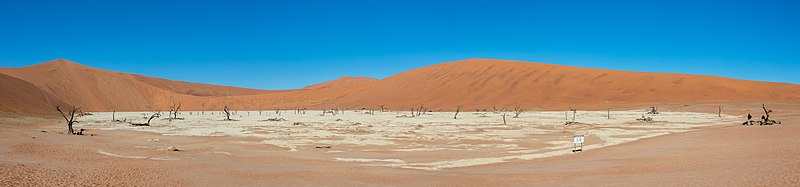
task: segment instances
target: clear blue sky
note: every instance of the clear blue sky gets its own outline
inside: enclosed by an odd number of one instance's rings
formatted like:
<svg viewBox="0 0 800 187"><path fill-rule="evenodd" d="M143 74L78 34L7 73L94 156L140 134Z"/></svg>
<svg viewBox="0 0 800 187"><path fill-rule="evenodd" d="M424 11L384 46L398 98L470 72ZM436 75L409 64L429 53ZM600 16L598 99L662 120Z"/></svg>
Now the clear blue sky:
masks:
<svg viewBox="0 0 800 187"><path fill-rule="evenodd" d="M471 58L496 58L610 69L716 75L744 79L800 84L800 1L671 1L655 2L633 1L274 1L260 2L234 1L26 1L0 1L0 67L19 67L59 58L64 58L99 68L178 80L265 89L293 89L347 75L384 78L403 71L442 62Z"/></svg>

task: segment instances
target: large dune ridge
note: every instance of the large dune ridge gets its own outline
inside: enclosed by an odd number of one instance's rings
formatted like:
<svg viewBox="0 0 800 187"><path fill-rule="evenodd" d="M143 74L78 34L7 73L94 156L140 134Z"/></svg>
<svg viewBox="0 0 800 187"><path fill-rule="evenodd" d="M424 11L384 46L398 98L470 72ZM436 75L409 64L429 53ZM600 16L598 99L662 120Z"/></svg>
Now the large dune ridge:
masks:
<svg viewBox="0 0 800 187"><path fill-rule="evenodd" d="M750 101L800 101L800 85L795 84L752 81L700 75L634 72L586 68L520 61L485 59L469 59L427 66L405 72L380 80L364 77L345 77L295 90L262 90L177 81L98 69L86 66L67 60L60 59L22 68L3 68L0 72L28 82L56 98L69 104L81 106L88 111L129 111L166 110L172 102L181 103L184 110L219 110L225 106L238 110L359 108L377 108L382 105L394 110L406 110L424 105L427 110L453 111L461 104L464 110L523 107L527 110L562 110L569 107L592 110L598 109L632 107L667 104L710 103Z"/></svg>
<svg viewBox="0 0 800 187"><path fill-rule="evenodd" d="M312 86L306 89L290 90L262 90L177 81L98 69L79 64L65 59L60 59L21 68L6 68L0 69L1 73L26 81L39 88L44 92L64 101L69 104L80 106L86 111L132 111L165 110L174 103L182 104L182 109L189 110L220 110L225 106L240 110L295 108L315 106L328 101L345 96L363 88L360 83L374 82L375 79L359 77L345 77L341 79ZM33 111L32 109L24 108L5 107L11 105L2 105L5 110ZM55 113L54 106L50 106Z"/></svg>
<svg viewBox="0 0 800 187"><path fill-rule="evenodd" d="M346 98L332 102L330 106L340 105L348 107L384 105L399 109L407 109L425 104L429 110L441 109L448 111L455 110L455 106L462 105L467 109L500 107L511 108L519 105L526 108L561 109L572 107L583 109L602 109L606 108L640 106L644 104L666 104L753 101L795 101L800 99L800 85L794 84L751 81L711 76L680 74L650 73L584 68L549 64L504 60L482 59L469 59L423 67L398 74L379 81L363 91Z"/></svg>

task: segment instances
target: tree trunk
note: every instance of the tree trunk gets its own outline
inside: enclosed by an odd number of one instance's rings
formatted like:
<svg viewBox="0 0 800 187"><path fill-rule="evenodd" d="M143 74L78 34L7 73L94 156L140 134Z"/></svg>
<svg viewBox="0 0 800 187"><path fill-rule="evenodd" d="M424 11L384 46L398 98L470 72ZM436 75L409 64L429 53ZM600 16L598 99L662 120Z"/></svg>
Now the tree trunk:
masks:
<svg viewBox="0 0 800 187"><path fill-rule="evenodd" d="M571 110L573 111L573 115L572 122L576 121L575 120L576 114L576 110L575 109Z"/></svg>
<svg viewBox="0 0 800 187"><path fill-rule="evenodd" d="M455 111L454 119L457 119L457 116L460 111L460 110L462 107L460 104L457 108L456 113Z"/></svg>
<svg viewBox="0 0 800 187"><path fill-rule="evenodd" d="M74 123L70 122L68 124L68 133L72 135L73 135L75 134L72 126L73 124Z"/></svg>
<svg viewBox="0 0 800 187"><path fill-rule="evenodd" d="M74 119L76 111L80 111L80 110L79 106L77 109L74 105L71 111L69 112L70 116L71 117L67 118L65 113L61 110L60 111L60 106L57 106L56 109L60 112L67 123L68 129L68 133L72 135L75 135L75 133L72 126L75 121Z"/></svg>
<svg viewBox="0 0 800 187"><path fill-rule="evenodd" d="M224 112L226 116L226 120L231 121L230 114L230 112L227 106L225 106L223 110L223 112Z"/></svg>

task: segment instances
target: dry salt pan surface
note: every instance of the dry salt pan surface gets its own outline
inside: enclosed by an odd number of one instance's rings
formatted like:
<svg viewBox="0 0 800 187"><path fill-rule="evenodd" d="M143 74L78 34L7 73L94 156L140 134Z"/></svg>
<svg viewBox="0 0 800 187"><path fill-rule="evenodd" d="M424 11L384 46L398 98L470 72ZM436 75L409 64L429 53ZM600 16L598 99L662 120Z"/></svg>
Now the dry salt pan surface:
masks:
<svg viewBox="0 0 800 187"><path fill-rule="evenodd" d="M112 113L97 113L79 118L80 122L76 127L97 130L131 130L157 133L167 136L212 136L245 137L252 141L242 141L241 137L230 142L245 145L271 145L279 147L283 154L312 155L325 160L356 163L368 166L380 166L427 170L434 170L532 159L571 154L573 135L586 135L585 151L672 133L688 131L710 126L734 125L740 120L735 116L685 112L663 112L654 116L642 111L611 111L610 119L605 111L578 111L574 117L574 123L564 125L568 121L573 121L573 113L564 111L526 112L515 118L513 113L473 112L460 112L457 119L453 119L454 112L428 112L412 118L410 111L396 112L376 112L372 115L362 111L347 110L334 115L330 113L323 115L323 111L308 111L298 114L293 110L278 113L271 111L237 111L230 117L236 121L225 121L224 115L218 111L183 111L178 114L179 119L167 120L164 112L161 118L152 119L151 126L135 127L123 122L111 122ZM115 119L130 122L145 122L152 112L116 112ZM655 122L642 122L635 120L643 116L652 117ZM218 152L222 155L236 156L236 152ZM120 156L116 154L98 151L103 155ZM502 114L506 114L506 125L503 124ZM270 118L284 119L279 121L269 121Z"/></svg>

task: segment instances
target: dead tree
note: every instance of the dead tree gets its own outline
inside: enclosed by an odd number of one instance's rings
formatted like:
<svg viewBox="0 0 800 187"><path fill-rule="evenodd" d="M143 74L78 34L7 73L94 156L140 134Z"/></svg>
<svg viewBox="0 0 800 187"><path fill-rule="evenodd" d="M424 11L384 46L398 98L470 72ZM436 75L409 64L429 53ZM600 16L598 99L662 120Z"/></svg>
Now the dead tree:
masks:
<svg viewBox="0 0 800 187"><path fill-rule="evenodd" d="M182 104L180 103L176 103L174 100L171 105L169 107L169 120L171 121L173 119L178 119L177 116L178 112L180 109Z"/></svg>
<svg viewBox="0 0 800 187"><path fill-rule="evenodd" d="M718 115L718 117L722 117L721 114L721 112L723 108L723 106L719 106Z"/></svg>
<svg viewBox="0 0 800 187"><path fill-rule="evenodd" d="M112 122L116 121L115 118L115 110L113 110L112 113Z"/></svg>
<svg viewBox="0 0 800 187"><path fill-rule="evenodd" d="M503 121L503 125L507 125L506 120L506 113L503 113L502 115Z"/></svg>
<svg viewBox="0 0 800 187"><path fill-rule="evenodd" d="M746 121L741 125L752 125L752 116L749 112L747 116L747 121Z"/></svg>
<svg viewBox="0 0 800 187"><path fill-rule="evenodd" d="M380 105L380 112L385 112L385 108L386 110L385 106L386 105Z"/></svg>
<svg viewBox="0 0 800 187"><path fill-rule="evenodd" d="M607 111L607 119L611 119L610 116L610 108L608 102L609 104L608 100L604 100L603 103L605 107L606 105Z"/></svg>
<svg viewBox="0 0 800 187"><path fill-rule="evenodd" d="M646 114L659 114L659 112L657 110L657 106L651 106L650 108L651 110Z"/></svg>
<svg viewBox="0 0 800 187"><path fill-rule="evenodd" d="M570 106L570 110L574 113L573 114L572 122L575 122L577 109L571 108Z"/></svg>
<svg viewBox="0 0 800 187"><path fill-rule="evenodd" d="M79 106L77 109L74 105L69 113L70 117L68 119L65 113L60 109L60 105L55 108L62 114L62 117L66 120L68 128L68 133L72 135L75 135L75 133L73 129L73 123L77 122L76 121L74 118L75 114L80 111L80 110Z"/></svg>
<svg viewBox="0 0 800 187"><path fill-rule="evenodd" d="M228 106L225 106L223 110L223 112L224 112L226 116L226 120L228 121L232 121L231 117L230 119L230 114L231 114L228 108Z"/></svg>
<svg viewBox="0 0 800 187"><path fill-rule="evenodd" d="M160 116L159 112L154 112L149 118L146 123L138 123L130 122L132 126L150 126L150 123L153 118L160 117Z"/></svg>
<svg viewBox="0 0 800 187"><path fill-rule="evenodd" d="M762 104L762 109L764 110L765 114L765 116L762 116L762 120L761 125L768 125L781 124L781 122L780 121L772 120L769 117L769 113L772 113L773 111L766 108L764 104Z"/></svg>
<svg viewBox="0 0 800 187"><path fill-rule="evenodd" d="M424 109L424 104L422 104L417 112L417 116L421 116L422 112L425 108Z"/></svg>
<svg viewBox="0 0 800 187"><path fill-rule="evenodd" d="M568 111L565 111L565 120L568 120Z"/></svg>
<svg viewBox="0 0 800 187"><path fill-rule="evenodd" d="M518 118L521 113L524 112L523 108L518 105L516 105L514 109L514 114L515 114L514 118Z"/></svg>
<svg viewBox="0 0 800 187"><path fill-rule="evenodd" d="M653 122L653 118L651 117L646 117L643 115L642 114L641 118L637 118L636 120L638 121L647 122Z"/></svg>
<svg viewBox="0 0 800 187"><path fill-rule="evenodd" d="M457 108L456 113L455 111L454 119L457 119L457 116L460 111L460 110L462 107L462 105L458 105Z"/></svg>

